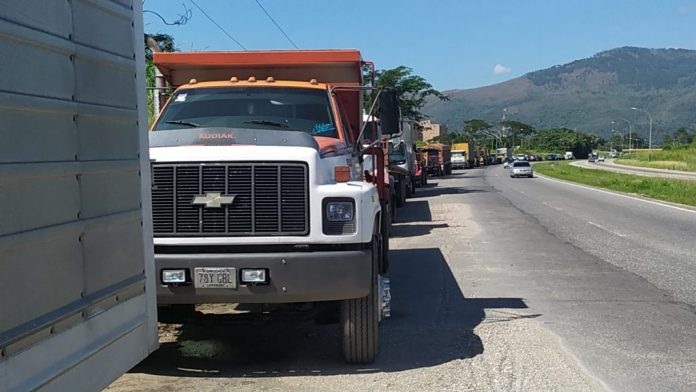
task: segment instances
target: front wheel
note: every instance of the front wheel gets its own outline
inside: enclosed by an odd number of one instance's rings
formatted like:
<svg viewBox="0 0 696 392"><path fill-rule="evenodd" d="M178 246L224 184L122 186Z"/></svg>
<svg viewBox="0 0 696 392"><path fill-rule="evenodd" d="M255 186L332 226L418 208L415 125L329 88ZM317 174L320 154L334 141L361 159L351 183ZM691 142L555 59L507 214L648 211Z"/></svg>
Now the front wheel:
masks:
<svg viewBox="0 0 696 392"><path fill-rule="evenodd" d="M378 262L378 269L380 274L384 274L388 272L390 264L389 261L389 244L390 230L391 220L389 216L382 215L383 219L380 226L380 240L378 244L380 259Z"/></svg>
<svg viewBox="0 0 696 392"><path fill-rule="evenodd" d="M361 298L344 300L341 302L340 321L342 344L342 351L345 361L352 364L368 364L373 362L378 354L379 346L379 321L380 311L379 307L378 276L376 265L380 250L378 237L373 238L373 265L372 288L368 296Z"/></svg>
<svg viewBox="0 0 696 392"><path fill-rule="evenodd" d="M407 189L405 181L405 177L402 177L399 182L399 186L398 191L396 195L396 207L402 207L406 204Z"/></svg>

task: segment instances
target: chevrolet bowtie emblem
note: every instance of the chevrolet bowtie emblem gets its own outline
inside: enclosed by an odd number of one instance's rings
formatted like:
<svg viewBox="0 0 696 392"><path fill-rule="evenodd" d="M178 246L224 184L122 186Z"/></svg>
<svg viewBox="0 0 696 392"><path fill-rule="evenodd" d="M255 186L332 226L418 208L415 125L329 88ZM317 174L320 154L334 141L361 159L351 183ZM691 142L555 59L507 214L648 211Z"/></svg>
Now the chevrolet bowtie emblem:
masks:
<svg viewBox="0 0 696 392"><path fill-rule="evenodd" d="M192 204L197 205L202 205L208 208L219 208L224 205L228 205L233 203L235 195L227 195L223 196L221 193L213 192L209 192L204 195L198 195L193 198Z"/></svg>

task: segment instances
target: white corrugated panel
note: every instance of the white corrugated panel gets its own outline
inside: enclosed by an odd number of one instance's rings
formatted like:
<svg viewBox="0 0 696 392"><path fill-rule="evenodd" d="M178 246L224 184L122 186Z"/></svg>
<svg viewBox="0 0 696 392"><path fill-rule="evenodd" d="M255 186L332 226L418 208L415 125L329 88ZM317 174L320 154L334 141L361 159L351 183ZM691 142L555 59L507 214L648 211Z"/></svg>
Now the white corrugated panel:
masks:
<svg viewBox="0 0 696 392"><path fill-rule="evenodd" d="M0 391L49 390L99 390L148 355L157 345L156 312L151 232L150 177L146 129L142 19L141 0L74 0L68 1L0 0L0 183Z"/></svg>

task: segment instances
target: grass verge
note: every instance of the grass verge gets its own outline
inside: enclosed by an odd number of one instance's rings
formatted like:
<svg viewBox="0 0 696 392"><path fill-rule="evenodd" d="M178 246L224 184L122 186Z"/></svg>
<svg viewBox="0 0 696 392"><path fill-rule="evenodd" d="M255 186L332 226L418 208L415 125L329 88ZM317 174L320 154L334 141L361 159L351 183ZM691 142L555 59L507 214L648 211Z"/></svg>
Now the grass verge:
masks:
<svg viewBox="0 0 696 392"><path fill-rule="evenodd" d="M665 169L687 171L696 171L696 147L688 147L669 150L653 150L651 154L647 151L641 151L635 152L626 158L617 159L616 163L628 165L661 169Z"/></svg>
<svg viewBox="0 0 696 392"><path fill-rule="evenodd" d="M572 166L567 162L545 162L534 165L535 172L555 178L588 185L622 192L635 194L659 200L687 205L696 206L696 181L680 180L661 178L653 178L594 169L588 169Z"/></svg>

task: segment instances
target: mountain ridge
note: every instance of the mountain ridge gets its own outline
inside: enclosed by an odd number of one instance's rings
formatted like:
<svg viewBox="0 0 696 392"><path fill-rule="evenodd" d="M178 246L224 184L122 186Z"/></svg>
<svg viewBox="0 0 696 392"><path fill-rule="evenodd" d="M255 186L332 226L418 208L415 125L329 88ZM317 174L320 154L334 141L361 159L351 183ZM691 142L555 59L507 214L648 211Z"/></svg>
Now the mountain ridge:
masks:
<svg viewBox="0 0 696 392"><path fill-rule="evenodd" d="M469 89L453 89L442 92L450 97L450 101L428 100L423 110L433 121L447 124L450 130L460 129L464 121L474 118L484 119L490 123L499 123L505 108L507 118L525 122L539 129L566 127L607 136L612 128L620 132L628 131L626 124L622 119L628 119L633 125L633 131L643 136L648 137L648 119L645 113L634 112L630 107L637 107L649 111L654 119L653 142L659 142L663 134L670 133L680 127L696 130L696 50L623 47L599 52L593 56L529 73L497 84Z"/></svg>

